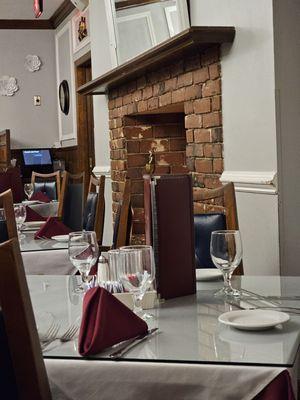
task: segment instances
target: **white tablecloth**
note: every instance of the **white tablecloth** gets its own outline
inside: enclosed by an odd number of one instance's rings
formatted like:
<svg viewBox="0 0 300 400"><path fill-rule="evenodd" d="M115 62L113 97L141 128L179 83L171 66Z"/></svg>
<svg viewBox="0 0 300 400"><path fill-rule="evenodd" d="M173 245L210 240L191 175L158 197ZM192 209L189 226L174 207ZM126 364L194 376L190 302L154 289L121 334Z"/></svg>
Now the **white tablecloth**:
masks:
<svg viewBox="0 0 300 400"><path fill-rule="evenodd" d="M55 250L32 251L22 252L22 256L26 275L71 275L75 274L76 270L70 261L69 258L67 249L59 249Z"/></svg>
<svg viewBox="0 0 300 400"><path fill-rule="evenodd" d="M46 359L45 361L53 395L53 399L60 400L182 400L251 400L281 372L283 368L237 366L150 363L82 360L56 360Z"/></svg>
<svg viewBox="0 0 300 400"><path fill-rule="evenodd" d="M29 206L32 209L39 214L44 217L55 216L57 216L59 202L51 202L49 203L33 204Z"/></svg>

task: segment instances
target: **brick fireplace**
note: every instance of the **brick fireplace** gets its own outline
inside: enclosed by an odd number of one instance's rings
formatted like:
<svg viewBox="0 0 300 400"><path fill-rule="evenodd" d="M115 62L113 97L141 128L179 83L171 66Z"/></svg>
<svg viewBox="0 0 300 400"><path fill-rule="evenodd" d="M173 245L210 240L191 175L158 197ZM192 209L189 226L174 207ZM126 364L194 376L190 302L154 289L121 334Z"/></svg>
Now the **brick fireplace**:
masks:
<svg viewBox="0 0 300 400"><path fill-rule="evenodd" d="M235 37L235 28L231 26L193 26L83 85L76 91L83 95L108 95L111 160L111 169L114 214L122 197L122 192L126 175L132 179L132 203L134 211L133 242L144 242L143 177L145 166L149 159L149 150L154 150L155 174L169 174L188 173L192 175L194 187L214 188L220 185L219 179L223 170L223 150L221 88L220 45L227 43L227 52Z"/></svg>
<svg viewBox="0 0 300 400"><path fill-rule="evenodd" d="M202 51L197 50L177 61L146 73L109 91L109 116L111 159L111 171L113 195L113 213L117 208L117 204L121 199L125 176L132 178L132 205L134 212L133 243L141 243L144 239L143 178L145 166L149 159L149 151L154 150L155 174L168 174L191 173L195 187L213 188L220 185L219 178L223 170L222 142L221 85L220 48L219 44Z"/></svg>

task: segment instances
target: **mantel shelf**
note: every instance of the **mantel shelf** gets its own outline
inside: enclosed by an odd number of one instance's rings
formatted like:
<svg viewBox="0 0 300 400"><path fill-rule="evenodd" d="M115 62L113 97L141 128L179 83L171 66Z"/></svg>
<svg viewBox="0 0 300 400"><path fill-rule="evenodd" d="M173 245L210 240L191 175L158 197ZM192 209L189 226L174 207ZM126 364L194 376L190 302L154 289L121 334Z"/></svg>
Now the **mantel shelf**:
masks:
<svg viewBox="0 0 300 400"><path fill-rule="evenodd" d="M197 49L201 51L213 45L233 42L235 34L235 27L192 27L167 40L147 51L141 54L127 62L115 68L101 76L87 83L79 88L77 93L85 95L102 95L108 93L108 91L140 76L154 69L178 59L186 54L188 54Z"/></svg>

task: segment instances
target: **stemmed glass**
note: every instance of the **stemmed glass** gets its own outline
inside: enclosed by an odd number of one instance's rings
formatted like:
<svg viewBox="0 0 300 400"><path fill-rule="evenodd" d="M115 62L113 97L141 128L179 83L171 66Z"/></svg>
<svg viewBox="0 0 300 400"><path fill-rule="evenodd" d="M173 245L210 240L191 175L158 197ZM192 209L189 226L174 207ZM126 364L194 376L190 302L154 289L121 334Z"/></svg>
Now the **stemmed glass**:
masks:
<svg viewBox="0 0 300 400"><path fill-rule="evenodd" d="M135 246L125 246L120 248L120 261L118 265L118 278L124 286L124 288L133 294L134 306L134 312L138 315L145 319L152 317L146 314L142 315L143 312L141 303L145 293L149 288L154 280L155 276L155 266L152 246L140 245Z"/></svg>
<svg viewBox="0 0 300 400"><path fill-rule="evenodd" d="M80 293L85 292L86 288L86 284L88 281L88 276L91 268L96 262L98 258L99 253L99 249L97 241L96 233L93 231L82 231L78 232L74 232L69 234L68 248L69 258L73 265L77 268L80 273L82 281L81 285L77 288L76 292Z"/></svg>
<svg viewBox="0 0 300 400"><path fill-rule="evenodd" d="M19 239L22 239L26 236L22 234L21 235L21 230L22 226L25 221L26 217L26 206L22 204L19 204L14 206L15 220L16 220L18 235Z"/></svg>
<svg viewBox="0 0 300 400"><path fill-rule="evenodd" d="M240 292L237 290L232 288L231 283L231 279L233 271L237 268L242 258L242 243L240 233L238 230L224 230L222 231L216 231L212 232L210 246L210 252L212 260L215 266L220 269L223 274L224 281L224 285L222 289L216 293L216 295L231 296L240 296Z"/></svg>
<svg viewBox="0 0 300 400"><path fill-rule="evenodd" d="M32 195L33 195L34 189L34 185L31 183L26 183L28 184L24 184L24 191L28 199L29 201Z"/></svg>

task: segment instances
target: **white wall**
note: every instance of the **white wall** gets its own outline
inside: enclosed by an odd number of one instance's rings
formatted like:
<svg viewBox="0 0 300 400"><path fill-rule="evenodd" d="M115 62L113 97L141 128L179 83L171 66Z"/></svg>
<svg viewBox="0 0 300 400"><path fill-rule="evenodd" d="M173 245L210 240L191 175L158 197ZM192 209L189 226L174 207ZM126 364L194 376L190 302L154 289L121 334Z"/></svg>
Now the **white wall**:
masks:
<svg viewBox="0 0 300 400"><path fill-rule="evenodd" d="M58 138L57 103L55 60L54 31L50 30L0 30L0 77L3 75L9 75L17 78L20 89L13 97L0 96L0 130L5 129L11 129L12 148L31 147L51 147ZM37 54L41 59L43 64L40 71L31 73L24 68L25 57L29 54ZM41 95L41 106L37 107L33 105L33 95Z"/></svg>
<svg viewBox="0 0 300 400"><path fill-rule="evenodd" d="M272 0L191 0L191 13L192 25L213 26L234 26L236 30L236 37L231 47L227 45L222 47L222 96L224 140L225 177L236 182L238 210L244 250L244 266L246 274L275 274L279 272L278 196L273 184L260 185L263 175L275 175L277 169L276 126L274 60L273 31L273 13ZM249 179L254 175L256 179Z"/></svg>
<svg viewBox="0 0 300 400"><path fill-rule="evenodd" d="M94 128L95 150L95 158L96 164L95 173L106 174L105 195L106 200L105 223L103 243L108 245L112 243L112 198L110 172L110 160L109 131L108 122L109 120L107 104L107 100L105 96L101 95L93 97L94 111ZM106 17L105 2L97 0L90 0L90 17L91 39L92 69L93 78L100 76L113 67L111 60L110 42L108 26Z"/></svg>
<svg viewBox="0 0 300 400"><path fill-rule="evenodd" d="M278 148L279 172L280 228L281 266L281 274L286 275L300 275L300 247L299 242L300 232L300 111L300 3L296 0L274 0L275 57L275 67L278 122L278 142L281 146Z"/></svg>

